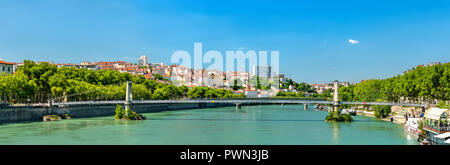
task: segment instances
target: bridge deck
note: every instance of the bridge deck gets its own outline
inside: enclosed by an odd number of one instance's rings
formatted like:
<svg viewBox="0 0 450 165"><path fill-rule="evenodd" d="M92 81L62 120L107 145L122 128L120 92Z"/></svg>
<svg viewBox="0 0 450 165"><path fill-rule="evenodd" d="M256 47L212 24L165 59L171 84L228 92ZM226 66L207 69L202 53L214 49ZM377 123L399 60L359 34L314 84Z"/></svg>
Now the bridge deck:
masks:
<svg viewBox="0 0 450 165"><path fill-rule="evenodd" d="M218 100L210 99L199 99L197 100L135 100L131 102L134 104L166 104L189 103L218 103L241 104L333 104L333 101L317 100L295 100L289 99L285 100L277 99L247 99L249 100L243 99L216 99ZM388 105L395 106L393 105L402 106L407 106L424 107L424 104L401 103L387 102L352 102L344 101L339 104L362 105ZM63 102L53 103L53 105L84 105L107 104L124 104L126 101L79 101L75 102Z"/></svg>

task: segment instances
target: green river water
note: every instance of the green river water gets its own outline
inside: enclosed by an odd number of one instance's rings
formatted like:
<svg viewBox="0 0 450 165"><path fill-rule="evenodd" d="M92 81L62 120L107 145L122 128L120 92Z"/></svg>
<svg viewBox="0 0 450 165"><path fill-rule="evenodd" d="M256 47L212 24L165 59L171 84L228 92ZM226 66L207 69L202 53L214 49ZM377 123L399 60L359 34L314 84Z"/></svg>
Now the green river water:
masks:
<svg viewBox="0 0 450 165"><path fill-rule="evenodd" d="M302 105L262 105L260 106L244 106L237 113L233 107L169 111L144 114L149 120L137 121L116 121L113 116L75 119L47 122L34 122L7 124L0 124L0 144L6 145L15 144L45 145L50 144L77 145L86 144L113 145L130 144L128 145L157 144L201 145L206 144L232 145L237 144L250 145L339 145L343 144L356 145L376 145L380 144L391 145L417 144L416 139L405 132L403 126L364 116L354 116L355 121L350 123L328 123L324 121L327 112L315 110L312 104L309 110L304 110Z"/></svg>

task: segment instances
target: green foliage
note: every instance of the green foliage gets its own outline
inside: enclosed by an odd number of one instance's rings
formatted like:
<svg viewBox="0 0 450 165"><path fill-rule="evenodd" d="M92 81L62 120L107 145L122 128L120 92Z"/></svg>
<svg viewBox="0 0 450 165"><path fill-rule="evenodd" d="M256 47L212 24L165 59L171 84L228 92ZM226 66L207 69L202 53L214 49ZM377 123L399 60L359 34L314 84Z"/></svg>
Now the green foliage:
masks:
<svg viewBox="0 0 450 165"><path fill-rule="evenodd" d="M424 129L423 128L424 124L423 120L419 120L418 123L418 127L421 132L421 134L423 137L426 133Z"/></svg>
<svg viewBox="0 0 450 165"><path fill-rule="evenodd" d="M124 110L123 106L119 105L118 103L115 110L115 119L120 119L124 118L125 114L125 110Z"/></svg>
<svg viewBox="0 0 450 165"><path fill-rule="evenodd" d="M308 84L303 82L301 83L294 82L292 79L287 78L285 83L280 83L280 88L283 89L287 89L292 85L296 90L300 92L315 93L315 91L313 87Z"/></svg>
<svg viewBox="0 0 450 165"><path fill-rule="evenodd" d="M57 98L57 101L62 101L66 96L68 101L99 100L121 100L125 99L126 86L124 82L129 81L133 81L133 99L174 99L187 97L189 92L190 98L224 98L245 97L245 95L235 95L232 91L221 89L214 89L202 87L193 89L183 86L178 87L173 85L160 83L155 80L147 79L143 75L137 76L112 70L99 70L97 71L85 69L78 69L74 67L59 67L45 62L39 64L26 60L14 75L10 74L0 74L0 94L5 98L11 102L19 102L26 103L28 98L32 102L46 102L50 98ZM154 74L155 78L159 80L164 80L161 75Z"/></svg>
<svg viewBox="0 0 450 165"><path fill-rule="evenodd" d="M242 98L246 96L243 94L235 95L232 91L224 89L215 89L208 87L192 87L187 93L187 97L192 99L207 98L211 98L209 99L216 98Z"/></svg>
<svg viewBox="0 0 450 165"><path fill-rule="evenodd" d="M179 88L173 85L163 85L162 87L155 90L153 94L152 98L156 100L161 99L159 100L168 99L174 99L176 98L184 95L183 91Z"/></svg>
<svg viewBox="0 0 450 165"><path fill-rule="evenodd" d="M6 96L6 99L9 100L16 102L16 101L25 102L28 98L36 93L37 88L37 84L33 81L28 78L25 74L21 73L18 73L13 75L9 74L1 74L0 77L0 92L1 96Z"/></svg>
<svg viewBox="0 0 450 165"><path fill-rule="evenodd" d="M118 120L142 120L146 119L145 117L131 110L125 110L124 107L118 104L116 107L115 112L115 119Z"/></svg>
<svg viewBox="0 0 450 165"><path fill-rule="evenodd" d="M371 79L373 80L367 80L363 81L355 86L353 89L353 98L354 100L363 101L375 101L380 98L382 98L382 94L380 89L381 89L383 81L379 80Z"/></svg>
<svg viewBox="0 0 450 165"><path fill-rule="evenodd" d="M133 99L140 100L138 99L142 99L147 100L152 99L153 95L152 96L152 91L147 89L145 85L141 84L134 84L136 85L132 85L133 97Z"/></svg>
<svg viewBox="0 0 450 165"><path fill-rule="evenodd" d="M14 75L8 74L4 74L0 75L0 93L6 101L26 103L29 98L31 102L46 102L50 98L62 98L69 95L68 101L81 100L121 100L125 98L125 86L123 83L127 81L133 81L133 94L135 99L171 99L184 97L195 98L223 98L246 97L241 94L237 95L230 91L223 91L206 87L195 87L190 89L185 86L178 87L171 85L159 83L156 80L164 80L163 76L155 74L155 80L151 80L141 76L137 76L112 70L102 70L96 71L85 69L78 69L74 67L59 67L45 62L37 64L32 61L25 60L24 65L20 66ZM428 101L439 100L442 107L449 107L443 102L450 100L450 63L441 64L440 63L430 66L421 66L414 68L403 74L391 78L379 80L367 80L360 83L339 89L341 101L389 101L398 102L402 98L418 101ZM305 83L297 83L287 78L287 82L280 84L280 88L288 88L290 84L301 93L312 93L312 87ZM254 76L250 78L250 84L260 89L270 89L270 85L275 83L270 80ZM328 99L332 98L332 90L328 90L321 94L313 93L310 98ZM302 94L284 93L279 93L278 97L303 97ZM234 84L232 89L242 89L238 82Z"/></svg>
<svg viewBox="0 0 450 165"><path fill-rule="evenodd" d="M50 119L55 120L59 120L62 118L60 116L56 115L47 115Z"/></svg>
<svg viewBox="0 0 450 165"><path fill-rule="evenodd" d="M45 102L50 98L60 97L72 95L69 100L76 100L99 99L100 96L107 99L114 98L119 98L115 92L122 92L117 90L116 91L116 86L121 86L120 84L128 80L138 80L138 78L127 73L121 73L117 71L109 70L102 70L96 71L85 69L78 69L74 67L59 67L45 62L37 64L32 61L25 60L23 65L19 67L17 72L13 75L4 75L0 76L0 82L4 82L0 87L0 92L10 100L15 99L20 101L18 102L27 102L27 98L32 102ZM1 87L7 84L8 88Z"/></svg>
<svg viewBox="0 0 450 165"><path fill-rule="evenodd" d="M450 63L439 63L429 66L424 66L422 65L412 69L400 75L385 79L377 80L379 79L366 80L354 85L347 87L341 87L339 91L340 93L340 99L343 101L386 101L399 102L401 97L402 98L415 101L426 101L431 102L435 100L446 101L450 100Z"/></svg>
<svg viewBox="0 0 450 165"><path fill-rule="evenodd" d="M168 81L168 80L164 78L164 77L159 74L154 74L153 77L155 80L164 80Z"/></svg>
<svg viewBox="0 0 450 165"><path fill-rule="evenodd" d="M325 90L322 94L318 94L317 93L318 97L327 98L332 98L333 94L333 90L331 89L327 89L329 90Z"/></svg>
<svg viewBox="0 0 450 165"><path fill-rule="evenodd" d="M339 87L339 97L341 101L353 101L355 97L354 92L355 85L350 85L346 87Z"/></svg>
<svg viewBox="0 0 450 165"><path fill-rule="evenodd" d="M276 84L273 80L268 78L256 76L252 76L249 78L249 82L250 86L254 86L257 89L267 90L270 89L270 88L272 84Z"/></svg>
<svg viewBox="0 0 450 165"><path fill-rule="evenodd" d="M329 90L325 90L323 93L319 94L320 93L314 93L309 96L309 98L320 99L328 100L332 98L333 91L332 89L328 89Z"/></svg>
<svg viewBox="0 0 450 165"><path fill-rule="evenodd" d="M185 96L189 90L190 89L186 86L185 85L181 85L180 87L179 85L180 90L184 93Z"/></svg>
<svg viewBox="0 0 450 165"><path fill-rule="evenodd" d="M245 88L241 85L239 85L243 83L242 82L240 83L239 84L238 79L235 79L233 84L231 88L234 90L237 90Z"/></svg>
<svg viewBox="0 0 450 165"><path fill-rule="evenodd" d="M306 83L302 82L303 83L295 83L294 86L299 92L302 92L315 93L315 91L313 87Z"/></svg>
<svg viewBox="0 0 450 165"><path fill-rule="evenodd" d="M304 97L306 96L302 93L298 92L299 93L291 92L281 92L281 91L277 93L276 97L282 97L280 98L289 97Z"/></svg>
<svg viewBox="0 0 450 165"><path fill-rule="evenodd" d="M256 80L257 85L256 83L256 89L261 89L261 80L259 76L258 76Z"/></svg>
<svg viewBox="0 0 450 165"><path fill-rule="evenodd" d="M445 109L450 109L450 104L442 101L438 103L437 107Z"/></svg>
<svg viewBox="0 0 450 165"><path fill-rule="evenodd" d="M391 106L387 105L374 105L376 106L372 106L374 110L374 116L377 118L384 118L388 117L391 112Z"/></svg>
<svg viewBox="0 0 450 165"><path fill-rule="evenodd" d="M349 122L353 121L353 119L351 115L347 114L341 114L341 112L339 111L333 111L329 112L325 119L325 121L329 121L342 122Z"/></svg>

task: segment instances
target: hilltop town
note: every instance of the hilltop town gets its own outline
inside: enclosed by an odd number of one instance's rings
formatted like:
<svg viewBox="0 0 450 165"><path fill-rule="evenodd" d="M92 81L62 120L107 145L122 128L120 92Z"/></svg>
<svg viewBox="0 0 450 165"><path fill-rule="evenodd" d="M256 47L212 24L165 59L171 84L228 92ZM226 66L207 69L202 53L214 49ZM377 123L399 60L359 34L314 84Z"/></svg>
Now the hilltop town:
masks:
<svg viewBox="0 0 450 165"><path fill-rule="evenodd" d="M250 72L240 71L226 71L188 68L184 66L174 64L166 65L163 63L149 63L148 56L141 56L136 63L121 61L108 61L92 62L84 61L79 64L67 63L57 63L50 61L36 61L37 64L45 62L60 67L74 67L80 69L82 68L95 71L100 70L114 70L123 73L128 73L137 76L143 76L148 79L155 79L163 83L171 83L177 86L183 85L189 87L194 87L198 86L209 87L217 89L226 89L235 91L236 94L244 93L248 97L271 97L276 96L281 92L301 93L301 96L309 96L312 94L327 94L331 96L333 87L332 83L312 84L298 83L287 77L284 74L272 72L271 66L252 66ZM23 62L12 62L0 61L0 71L9 74L15 73L19 66L23 65ZM347 86L353 83L346 81L338 83L342 86Z"/></svg>

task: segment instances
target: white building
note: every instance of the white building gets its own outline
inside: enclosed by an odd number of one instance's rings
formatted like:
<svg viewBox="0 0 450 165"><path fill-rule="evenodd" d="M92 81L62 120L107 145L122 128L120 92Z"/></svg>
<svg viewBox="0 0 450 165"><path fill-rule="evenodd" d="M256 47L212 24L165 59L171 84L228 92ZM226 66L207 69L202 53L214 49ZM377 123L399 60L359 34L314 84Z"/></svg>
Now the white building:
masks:
<svg viewBox="0 0 450 165"><path fill-rule="evenodd" d="M271 66L253 66L253 74L258 76L261 77L266 78L270 78L271 76L272 70Z"/></svg>
<svg viewBox="0 0 450 165"><path fill-rule="evenodd" d="M258 92L255 90L244 90L244 94L245 94L247 98L257 98L258 96Z"/></svg>
<svg viewBox="0 0 450 165"><path fill-rule="evenodd" d="M1 61L0 59L0 74L3 73L12 74L13 72L13 66L14 64L9 62Z"/></svg>
<svg viewBox="0 0 450 165"><path fill-rule="evenodd" d="M144 66L148 65L148 57L144 55L145 56L141 56L138 61L138 63L140 66Z"/></svg>

